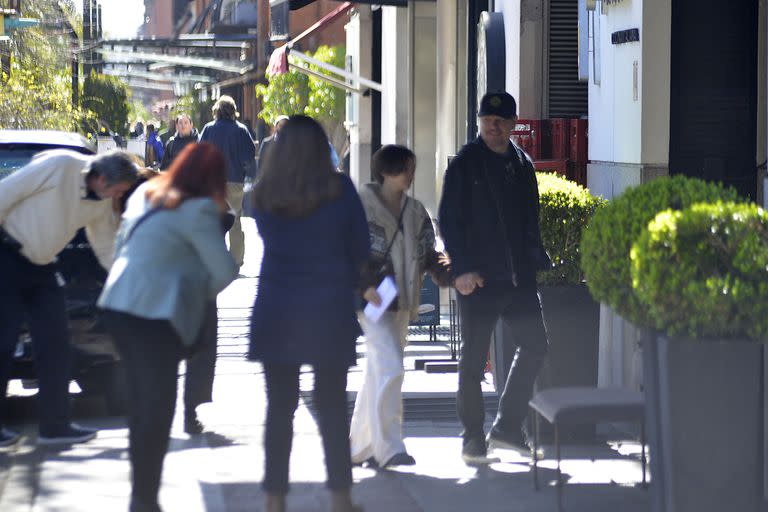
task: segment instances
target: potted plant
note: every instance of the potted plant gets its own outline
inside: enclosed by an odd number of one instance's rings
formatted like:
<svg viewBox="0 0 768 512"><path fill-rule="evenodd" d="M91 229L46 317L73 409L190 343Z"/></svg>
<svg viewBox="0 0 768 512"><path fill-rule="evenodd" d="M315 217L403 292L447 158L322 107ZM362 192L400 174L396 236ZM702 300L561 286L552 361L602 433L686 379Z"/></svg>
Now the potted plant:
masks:
<svg viewBox="0 0 768 512"><path fill-rule="evenodd" d="M731 510L757 512L768 508L763 496L763 436L764 342L768 337L768 214L756 205L718 202L713 204L698 204L680 211L667 210L657 215L634 243L630 254L633 291L644 310L651 327L658 330L654 349L644 362L653 369L655 392L646 398L649 417L655 418L657 434L651 437L651 457L657 459L659 473L654 473L655 511L700 512Z"/></svg>
<svg viewBox="0 0 768 512"><path fill-rule="evenodd" d="M683 322L699 322L703 315L691 315L704 295L700 294L684 309L679 309L682 289L694 282L690 274L678 274L678 264L672 263L662 272L660 265L652 266L657 280L651 280L648 265L640 263L649 255L648 242L639 243L638 239L648 231L648 226L660 212L672 209L661 218L677 218L675 211L685 210L687 219L689 208L698 203L740 202L736 192L720 185L682 176L660 178L625 192L596 214L586 229L582 241L582 264L591 294L642 330L643 388L646 399L646 428L651 447L652 499L654 512L701 510L751 510L734 504L743 502L736 500L728 508L711 494L713 490L722 490L720 482L734 483L729 474L734 466L732 460L721 457L723 444L729 451L733 439L742 435L742 426L725 428L721 419L735 417L721 411L713 415L720 420L702 425L699 420L682 427L680 417L692 419L711 414L722 395L709 395L718 378L729 373L743 373L730 358L743 348L755 349L755 345L727 343L724 348L720 342L694 345L683 343L668 344L667 340L684 332L667 327L667 315L676 315ZM706 455L706 464L699 458L691 458L693 465L685 463L689 446L681 441L693 441L699 454L709 454L710 446L705 446L700 440L713 438L711 428L719 435L717 455ZM715 347L722 347L724 354L709 361L718 369L716 375L701 370ZM689 253L689 258L697 265L706 266L704 253ZM712 216L710 226L699 216L702 232L715 229L716 223ZM707 295L714 306L723 307L722 297ZM749 467L754 479L761 478L763 468ZM682 245L687 251L700 250L700 246L692 242ZM713 470L707 478L699 478L703 467ZM743 370L759 381L761 374L754 375L752 366ZM714 324L722 321L722 315L712 312ZM734 403L742 398L732 394L728 401ZM753 458L745 457L743 463L755 462ZM705 508L689 508L688 502ZM751 446L756 453L762 443ZM681 406L681 402L690 405L691 410ZM660 233L660 227L654 227L653 233ZM695 501L693 496L708 498ZM756 389L761 383L752 382Z"/></svg>
<svg viewBox="0 0 768 512"><path fill-rule="evenodd" d="M551 270L538 273L537 278L549 343L549 352L536 383L536 390L562 386L597 386L598 339L599 333L599 305L590 295L584 283L584 274L580 267L582 231L597 210L606 204L605 200L591 194L589 190L578 184L551 173L536 173L540 197L540 229L543 243L553 263ZM594 437L594 426L586 426L580 430L568 430L572 439L585 440ZM502 321L496 331L498 337L504 335L505 327ZM508 356L502 369L508 371L511 362ZM545 439L548 433L542 430Z"/></svg>

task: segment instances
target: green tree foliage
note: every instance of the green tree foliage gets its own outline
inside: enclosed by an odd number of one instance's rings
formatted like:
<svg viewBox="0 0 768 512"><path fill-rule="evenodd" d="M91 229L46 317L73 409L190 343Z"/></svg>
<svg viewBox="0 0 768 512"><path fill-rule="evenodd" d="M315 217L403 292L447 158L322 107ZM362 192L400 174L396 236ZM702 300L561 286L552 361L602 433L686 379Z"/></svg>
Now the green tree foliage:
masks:
<svg viewBox="0 0 768 512"><path fill-rule="evenodd" d="M331 136L337 125L342 125L344 118L345 92L322 80L308 76L291 69L287 74L269 76L269 83L256 85L256 96L262 98L262 109L259 116L271 125L277 116L301 114L307 115L320 121ZM343 46L330 47L321 45L312 56L321 61L344 69L345 50ZM327 74L327 72L316 67L302 62L301 65L313 70ZM299 64L299 60L291 61ZM330 75L340 79L341 77Z"/></svg>
<svg viewBox="0 0 768 512"><path fill-rule="evenodd" d="M82 102L83 108L91 110L99 120L106 124L113 131L124 135L128 133L126 127L128 123L130 91L125 83L116 77L98 74L94 71L84 79Z"/></svg>
<svg viewBox="0 0 768 512"><path fill-rule="evenodd" d="M40 19L41 24L36 27L11 31L11 43L7 50L11 57L11 74L0 79L0 128L82 130L87 126L93 126L93 114L71 105L71 74L72 44L68 23L74 20L75 7L71 0L56 2L49 0L26 0L22 3L23 17Z"/></svg>
<svg viewBox="0 0 768 512"><path fill-rule="evenodd" d="M274 124L276 118L280 115L290 115L303 114L308 103L309 91L309 81L307 76L291 69L288 73L270 76L268 84L256 84L256 96L262 98L262 109L259 114L260 118L270 125Z"/></svg>
<svg viewBox="0 0 768 512"><path fill-rule="evenodd" d="M215 100L200 101L195 95L189 94L178 99L170 113L172 119L182 113L189 115L193 122L193 126L199 130L208 122L212 119L212 113L211 109Z"/></svg>

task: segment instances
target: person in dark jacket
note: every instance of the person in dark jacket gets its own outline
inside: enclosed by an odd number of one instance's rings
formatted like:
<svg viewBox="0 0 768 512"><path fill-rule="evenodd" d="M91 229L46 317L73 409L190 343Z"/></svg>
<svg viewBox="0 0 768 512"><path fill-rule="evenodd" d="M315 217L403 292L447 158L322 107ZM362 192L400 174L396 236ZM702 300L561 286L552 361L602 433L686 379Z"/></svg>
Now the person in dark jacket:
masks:
<svg viewBox="0 0 768 512"><path fill-rule="evenodd" d="M487 461L488 445L526 451L527 442L522 428L535 379L547 351L548 344L536 284L536 271L548 267L549 261L541 241L539 222L539 198L533 165L527 155L509 140L516 121L516 103L512 96L505 92L486 94L482 99L479 114L480 136L464 146L447 168L439 211L440 227L452 264L458 298L462 332L462 343L459 365L458 413L464 427L462 457L469 463ZM498 413L486 440L483 433L484 409L481 387L491 334L500 317L515 330L516 349L509 340L503 340L505 354L517 354L508 371L506 383L495 383L500 399Z"/></svg>
<svg viewBox="0 0 768 512"><path fill-rule="evenodd" d="M318 424L322 437L333 512L352 512L362 510L351 503L350 491L352 481L346 387L348 369L356 360L356 339L361 334L355 311L360 272L369 255L369 236L365 213L351 179L333 169L324 131L317 122L306 116L294 116L289 119L265 162L253 192L256 223L265 245L258 292L252 312L249 358L263 362L267 389L268 406L264 442L266 465L263 487L267 494L266 511L283 512L288 488L289 462L293 432L292 424L299 397L299 371L302 364L312 365L315 376L314 399L318 412Z"/></svg>
<svg viewBox="0 0 768 512"><path fill-rule="evenodd" d="M165 147L165 151L160 166L161 170L167 169L171 163L181 152L187 145L198 141L198 132L194 128L192 120L188 114L182 113L175 120L176 132L168 141Z"/></svg>
<svg viewBox="0 0 768 512"><path fill-rule="evenodd" d="M240 218L242 212L244 180L247 175L253 177L255 162L255 146L247 127L236 120L239 115L234 100L229 96L223 95L217 100L212 109L215 120L205 125L199 137L199 141L212 143L224 153L226 163L227 179L227 201L235 212L235 221L232 228L229 232L230 251L239 267L242 266L244 258L244 236L241 225Z"/></svg>
<svg viewBox="0 0 768 512"><path fill-rule="evenodd" d="M276 117L272 134L266 137L264 137L259 145L258 158L257 160L260 167L266 160L266 156L278 136L280 131L289 118L285 115L280 115Z"/></svg>

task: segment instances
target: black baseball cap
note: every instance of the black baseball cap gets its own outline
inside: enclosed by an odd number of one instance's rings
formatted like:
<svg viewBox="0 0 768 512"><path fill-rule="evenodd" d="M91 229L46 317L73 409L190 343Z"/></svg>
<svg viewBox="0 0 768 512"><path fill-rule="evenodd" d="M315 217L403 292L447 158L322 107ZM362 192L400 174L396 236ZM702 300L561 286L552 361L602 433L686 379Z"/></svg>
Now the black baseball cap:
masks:
<svg viewBox="0 0 768 512"><path fill-rule="evenodd" d="M493 115L508 119L513 118L516 114L516 102L514 98L506 92L491 92L485 94L481 100L480 104L480 108L478 112L478 117Z"/></svg>

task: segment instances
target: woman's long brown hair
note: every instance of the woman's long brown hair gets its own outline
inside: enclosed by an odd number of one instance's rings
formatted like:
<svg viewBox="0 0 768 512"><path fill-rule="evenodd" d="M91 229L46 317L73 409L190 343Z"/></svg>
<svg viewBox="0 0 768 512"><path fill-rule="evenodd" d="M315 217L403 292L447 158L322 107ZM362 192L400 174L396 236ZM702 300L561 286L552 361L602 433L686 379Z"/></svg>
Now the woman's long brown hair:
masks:
<svg viewBox="0 0 768 512"><path fill-rule="evenodd" d="M173 162L167 171L151 181L147 187L146 196L152 206L168 209L176 209L185 199L204 197L209 197L221 203L226 197L226 187L225 160L222 152L210 143L194 143L186 146Z"/></svg>
<svg viewBox="0 0 768 512"><path fill-rule="evenodd" d="M281 216L294 218L307 216L324 204L339 197L342 189L340 176L333 166L331 159L329 141L321 125L316 121L306 116L291 116L280 131L272 147L267 151L266 160L260 167L260 175L253 192L254 205L256 209Z"/></svg>

